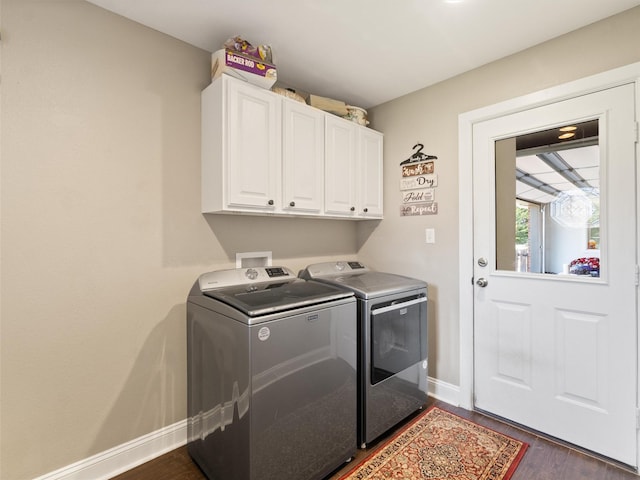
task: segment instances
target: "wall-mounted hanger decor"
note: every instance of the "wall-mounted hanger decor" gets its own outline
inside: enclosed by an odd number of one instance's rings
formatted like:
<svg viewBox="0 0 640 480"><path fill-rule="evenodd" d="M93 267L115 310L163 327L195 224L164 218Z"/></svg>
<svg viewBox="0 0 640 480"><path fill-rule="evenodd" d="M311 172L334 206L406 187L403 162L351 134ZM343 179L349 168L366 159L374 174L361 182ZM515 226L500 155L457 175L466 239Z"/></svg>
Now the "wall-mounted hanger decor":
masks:
<svg viewBox="0 0 640 480"><path fill-rule="evenodd" d="M401 175L400 188L402 196L402 203L400 209L400 216L434 215L438 213L438 205L435 199L435 188L437 184L438 177L435 173L435 161L438 157L434 155L430 155L423 152L424 145L421 143L416 143L413 148L414 152L410 157L400 163L401 169Z"/></svg>
<svg viewBox="0 0 640 480"><path fill-rule="evenodd" d="M404 165L410 163L414 163L437 159L438 157L434 155L430 155L422 152L424 145L420 143L413 146L414 153L407 159L401 162L400 165Z"/></svg>

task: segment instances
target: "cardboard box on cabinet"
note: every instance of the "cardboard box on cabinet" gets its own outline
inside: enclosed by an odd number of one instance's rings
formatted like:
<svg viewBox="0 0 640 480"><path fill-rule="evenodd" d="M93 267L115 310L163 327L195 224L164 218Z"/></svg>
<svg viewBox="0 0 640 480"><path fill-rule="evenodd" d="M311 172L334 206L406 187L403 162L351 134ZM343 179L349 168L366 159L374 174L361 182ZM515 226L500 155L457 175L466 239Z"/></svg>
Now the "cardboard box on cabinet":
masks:
<svg viewBox="0 0 640 480"><path fill-rule="evenodd" d="M228 49L222 49L212 53L211 76L213 80L219 77L223 73L248 82L252 84L269 90L277 80L277 73L275 65L263 62L259 59Z"/></svg>

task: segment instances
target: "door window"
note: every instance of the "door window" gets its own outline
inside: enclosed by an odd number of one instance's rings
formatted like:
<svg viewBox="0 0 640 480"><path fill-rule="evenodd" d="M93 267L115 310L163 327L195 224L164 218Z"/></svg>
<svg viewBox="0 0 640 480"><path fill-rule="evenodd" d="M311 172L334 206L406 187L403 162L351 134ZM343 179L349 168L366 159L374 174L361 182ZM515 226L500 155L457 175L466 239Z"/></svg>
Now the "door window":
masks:
<svg viewBox="0 0 640 480"><path fill-rule="evenodd" d="M549 274L579 275L585 278L599 277L601 265L600 252L602 240L600 222L600 154L598 142L598 119L498 140L495 144L496 186L496 269L506 271Z"/></svg>

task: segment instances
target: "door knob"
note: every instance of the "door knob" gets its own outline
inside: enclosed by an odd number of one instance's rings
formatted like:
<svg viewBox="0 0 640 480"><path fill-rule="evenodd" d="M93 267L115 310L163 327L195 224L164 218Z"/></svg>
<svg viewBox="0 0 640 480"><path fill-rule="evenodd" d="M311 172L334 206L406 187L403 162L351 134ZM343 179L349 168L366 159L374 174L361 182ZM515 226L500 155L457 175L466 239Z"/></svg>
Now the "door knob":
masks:
<svg viewBox="0 0 640 480"><path fill-rule="evenodd" d="M483 288L487 286L488 285L488 281L484 278L479 278L476 282L476 283L478 286Z"/></svg>

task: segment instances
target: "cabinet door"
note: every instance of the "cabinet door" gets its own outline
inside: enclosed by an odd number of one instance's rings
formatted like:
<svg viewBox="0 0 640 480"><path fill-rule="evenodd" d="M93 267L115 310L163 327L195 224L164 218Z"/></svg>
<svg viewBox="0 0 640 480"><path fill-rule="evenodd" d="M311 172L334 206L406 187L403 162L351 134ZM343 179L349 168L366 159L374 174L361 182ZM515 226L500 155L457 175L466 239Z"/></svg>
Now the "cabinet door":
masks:
<svg viewBox="0 0 640 480"><path fill-rule="evenodd" d="M356 186L356 157L357 153L356 142L356 125L351 122L327 114L325 128L325 213L332 214L355 216L358 207L356 203L357 195Z"/></svg>
<svg viewBox="0 0 640 480"><path fill-rule="evenodd" d="M373 130L365 128L361 128L359 132L359 147L360 151L359 160L359 165L357 169L360 182L360 186L359 190L360 194L359 210L358 214L367 217L381 218L383 215L383 135Z"/></svg>
<svg viewBox="0 0 640 480"><path fill-rule="evenodd" d="M224 165L226 169L226 203L228 207L246 207L270 211L278 208L279 199L277 193L280 187L281 117L281 100L270 92L227 78L227 93L226 149Z"/></svg>
<svg viewBox="0 0 640 480"><path fill-rule="evenodd" d="M324 113L299 102L283 98L283 130L283 193L282 204L283 210L294 212L313 213L319 213L323 210L324 188Z"/></svg>

